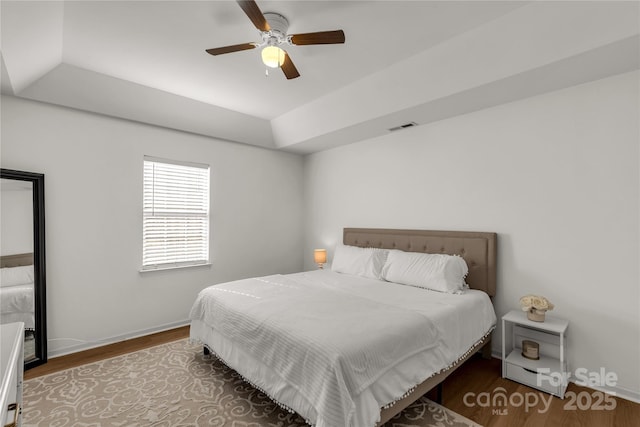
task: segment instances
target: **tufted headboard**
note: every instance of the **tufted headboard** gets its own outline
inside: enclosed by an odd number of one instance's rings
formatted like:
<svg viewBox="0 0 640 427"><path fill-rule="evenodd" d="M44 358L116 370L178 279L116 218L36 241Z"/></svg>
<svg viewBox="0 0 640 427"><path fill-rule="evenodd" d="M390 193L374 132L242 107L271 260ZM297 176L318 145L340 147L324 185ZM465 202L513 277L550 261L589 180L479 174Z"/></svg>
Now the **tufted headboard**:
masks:
<svg viewBox="0 0 640 427"><path fill-rule="evenodd" d="M469 271L466 281L472 289L481 290L494 297L496 290L497 233L486 232L444 231L358 228L344 228L343 243L347 245L362 247L373 247L387 249L397 249L410 252L435 253L442 253L452 255L459 255L464 258L468 266Z"/></svg>

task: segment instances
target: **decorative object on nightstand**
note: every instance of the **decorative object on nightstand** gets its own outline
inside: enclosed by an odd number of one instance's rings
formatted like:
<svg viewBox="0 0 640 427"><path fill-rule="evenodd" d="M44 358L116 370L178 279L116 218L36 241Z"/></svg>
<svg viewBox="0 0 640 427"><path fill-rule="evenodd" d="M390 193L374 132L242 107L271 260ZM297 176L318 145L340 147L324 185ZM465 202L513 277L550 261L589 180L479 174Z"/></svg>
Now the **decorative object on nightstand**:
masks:
<svg viewBox="0 0 640 427"><path fill-rule="evenodd" d="M569 324L567 320L549 316L545 322L531 321L522 310L513 310L502 317L502 377L510 379L551 394L563 398L567 387L569 375L568 364L566 360L566 332Z"/></svg>
<svg viewBox="0 0 640 427"><path fill-rule="evenodd" d="M522 340L522 356L529 359L534 360L539 360L539 344L533 341L529 340Z"/></svg>
<svg viewBox="0 0 640 427"><path fill-rule="evenodd" d="M538 322L544 322L545 318L546 311L554 309L554 305L543 296L529 295L520 298L520 305L523 311L527 312L527 319Z"/></svg>
<svg viewBox="0 0 640 427"><path fill-rule="evenodd" d="M327 257L326 249L315 249L314 252L314 260L316 264L317 264L319 269L323 269L324 264L326 263Z"/></svg>

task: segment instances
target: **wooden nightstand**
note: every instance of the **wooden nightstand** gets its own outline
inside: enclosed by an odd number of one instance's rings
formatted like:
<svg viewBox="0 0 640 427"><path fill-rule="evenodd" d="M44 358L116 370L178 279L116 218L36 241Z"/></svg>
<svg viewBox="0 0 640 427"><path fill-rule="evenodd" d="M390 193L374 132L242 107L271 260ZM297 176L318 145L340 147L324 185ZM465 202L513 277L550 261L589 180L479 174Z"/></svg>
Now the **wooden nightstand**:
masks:
<svg viewBox="0 0 640 427"><path fill-rule="evenodd" d="M507 378L563 398L567 387L569 376L568 365L566 359L566 331L569 324L567 320L547 315L544 322L536 322L528 319L525 312L521 310L513 310L502 317L502 378ZM524 339L539 343L539 360L526 359L522 354L522 343Z"/></svg>

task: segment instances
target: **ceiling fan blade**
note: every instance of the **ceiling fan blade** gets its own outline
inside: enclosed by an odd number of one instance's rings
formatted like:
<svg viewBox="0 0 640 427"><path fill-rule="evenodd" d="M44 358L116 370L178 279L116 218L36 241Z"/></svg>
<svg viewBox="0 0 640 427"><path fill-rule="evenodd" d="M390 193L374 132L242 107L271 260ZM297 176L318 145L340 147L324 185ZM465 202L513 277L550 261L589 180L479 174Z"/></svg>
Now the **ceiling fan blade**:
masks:
<svg viewBox="0 0 640 427"><path fill-rule="evenodd" d="M295 66L291 60L289 55L287 52L285 56L284 62L281 67L281 68L287 79L292 79L296 78L300 76L300 74Z"/></svg>
<svg viewBox="0 0 640 427"><path fill-rule="evenodd" d="M264 32L266 31L270 31L271 28L263 14L254 0L237 0L237 2L242 9L257 29Z"/></svg>
<svg viewBox="0 0 640 427"><path fill-rule="evenodd" d="M290 36L291 38L291 42L295 45L304 45L327 44L337 44L345 42L345 36L343 30L336 30L332 31L326 31L310 33L295 34Z"/></svg>
<svg viewBox="0 0 640 427"><path fill-rule="evenodd" d="M240 44L222 47L217 48L207 49L206 52L212 55L217 55L235 52L240 51L253 49L256 47L255 43L243 43L245 44Z"/></svg>

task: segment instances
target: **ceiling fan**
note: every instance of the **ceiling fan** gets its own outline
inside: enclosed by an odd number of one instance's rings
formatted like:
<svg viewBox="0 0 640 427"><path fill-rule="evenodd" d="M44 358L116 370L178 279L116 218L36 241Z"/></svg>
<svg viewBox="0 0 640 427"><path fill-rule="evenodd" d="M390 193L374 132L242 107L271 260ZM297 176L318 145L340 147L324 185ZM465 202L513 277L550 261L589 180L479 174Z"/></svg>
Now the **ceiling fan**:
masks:
<svg viewBox="0 0 640 427"><path fill-rule="evenodd" d="M297 34L287 34L289 23L285 17L279 14L268 12L263 14L254 0L236 0L239 5L254 25L260 31L262 42L254 42L209 49L205 51L213 56L262 47L262 58L265 65L272 68L281 68L287 79L293 79L301 76L291 60L289 54L280 46L287 45L341 44L345 42L345 36L342 30L327 31Z"/></svg>

